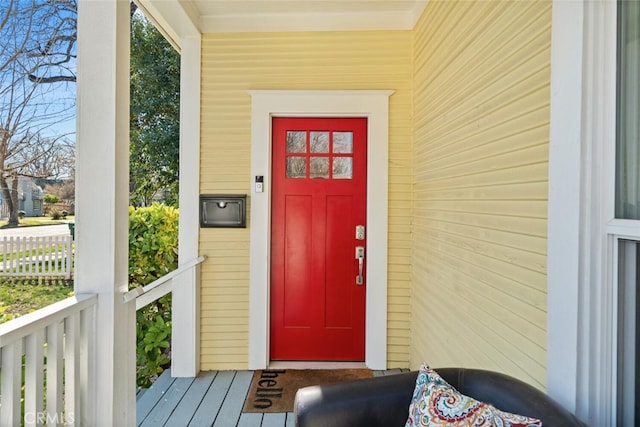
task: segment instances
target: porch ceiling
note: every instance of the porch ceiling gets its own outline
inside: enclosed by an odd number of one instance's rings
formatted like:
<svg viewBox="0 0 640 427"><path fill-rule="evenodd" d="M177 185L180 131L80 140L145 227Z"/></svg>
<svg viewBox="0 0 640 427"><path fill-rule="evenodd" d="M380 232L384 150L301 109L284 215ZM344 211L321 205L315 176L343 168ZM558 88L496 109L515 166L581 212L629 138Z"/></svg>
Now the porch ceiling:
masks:
<svg viewBox="0 0 640 427"><path fill-rule="evenodd" d="M138 0L136 1L159 22L176 20L176 13L187 19L201 33L224 32L297 31L389 30L394 29L412 29L428 0ZM175 23L170 25L175 29Z"/></svg>

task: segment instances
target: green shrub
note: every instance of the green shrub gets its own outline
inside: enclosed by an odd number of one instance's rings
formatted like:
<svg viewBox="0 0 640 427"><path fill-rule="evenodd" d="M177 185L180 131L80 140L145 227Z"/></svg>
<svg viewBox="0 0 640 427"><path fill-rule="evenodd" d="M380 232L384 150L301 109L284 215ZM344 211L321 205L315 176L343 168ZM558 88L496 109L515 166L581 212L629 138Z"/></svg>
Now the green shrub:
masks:
<svg viewBox="0 0 640 427"><path fill-rule="evenodd" d="M60 211L56 209L54 209L50 211L50 216L52 220L60 220L62 216Z"/></svg>
<svg viewBox="0 0 640 427"><path fill-rule="evenodd" d="M48 204L54 204L58 202L59 201L59 197L53 194L46 194L44 197L44 202Z"/></svg>
<svg viewBox="0 0 640 427"><path fill-rule="evenodd" d="M129 208L129 275L131 286L143 286L163 276L169 272L177 268L178 256L178 209L164 205L155 203L151 206L143 208Z"/></svg>
<svg viewBox="0 0 640 427"><path fill-rule="evenodd" d="M178 264L178 210L172 207L154 203L151 207L141 208L129 207L129 282L131 287L139 287L150 283L177 268ZM171 296L170 293L137 312L137 383L139 387L149 387L153 381L170 363L171 319Z"/></svg>

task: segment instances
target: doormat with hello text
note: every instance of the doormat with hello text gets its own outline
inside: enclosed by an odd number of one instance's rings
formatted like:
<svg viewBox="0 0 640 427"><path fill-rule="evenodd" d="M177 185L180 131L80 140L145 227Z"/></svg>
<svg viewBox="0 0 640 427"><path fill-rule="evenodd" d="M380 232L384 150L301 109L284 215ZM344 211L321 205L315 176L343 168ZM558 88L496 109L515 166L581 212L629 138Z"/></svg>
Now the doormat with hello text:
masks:
<svg viewBox="0 0 640 427"><path fill-rule="evenodd" d="M243 412L274 413L292 412L296 392L300 388L313 385L319 385L372 377L372 371L367 369L273 369L271 370L259 370L254 372L252 380L243 410Z"/></svg>

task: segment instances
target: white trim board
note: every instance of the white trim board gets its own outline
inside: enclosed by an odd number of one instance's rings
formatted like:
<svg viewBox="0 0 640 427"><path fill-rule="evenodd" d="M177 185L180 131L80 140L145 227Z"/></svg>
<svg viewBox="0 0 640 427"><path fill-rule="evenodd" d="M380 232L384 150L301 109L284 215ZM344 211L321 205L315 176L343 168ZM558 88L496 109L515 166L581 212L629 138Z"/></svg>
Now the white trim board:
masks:
<svg viewBox="0 0 640 427"><path fill-rule="evenodd" d="M299 117L364 117L368 118L367 179L367 276L365 350L365 365L371 369L386 369L387 337L387 282L388 194L388 171L389 97L395 92L390 90L321 91L251 90L247 92L252 96L251 173L252 190L250 207L250 284L249 307L249 369L265 369L269 364L269 311L270 249L271 129L271 119L276 116ZM255 176L264 176L264 192L256 194L253 184Z"/></svg>

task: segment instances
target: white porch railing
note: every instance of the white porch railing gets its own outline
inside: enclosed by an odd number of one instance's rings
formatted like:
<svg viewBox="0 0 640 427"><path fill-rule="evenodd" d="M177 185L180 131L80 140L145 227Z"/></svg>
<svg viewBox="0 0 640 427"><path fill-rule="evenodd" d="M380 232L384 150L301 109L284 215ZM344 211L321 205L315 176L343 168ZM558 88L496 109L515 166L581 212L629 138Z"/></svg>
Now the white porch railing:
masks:
<svg viewBox="0 0 640 427"><path fill-rule="evenodd" d="M88 421L93 419L95 385L91 380L94 362L95 343L94 338L97 295L85 295L69 298L8 322L0 326L0 426L29 425L92 425Z"/></svg>
<svg viewBox="0 0 640 427"><path fill-rule="evenodd" d="M125 303L135 300L136 306L136 311L155 301L172 291L173 283L173 279L185 272L194 268L203 262L206 258L206 256L201 256L185 264L147 285L143 287L135 288L124 294L123 299Z"/></svg>
<svg viewBox="0 0 640 427"><path fill-rule="evenodd" d="M0 325L0 426L73 425L91 426L96 424L96 390L95 378L97 345L95 334L98 297L94 295L82 295L64 300ZM124 294L123 304L134 304L139 309L172 291L174 278L197 267L206 257L201 256L142 288L136 288ZM135 412L135 401L130 406ZM135 329L135 322L129 326Z"/></svg>
<svg viewBox="0 0 640 427"><path fill-rule="evenodd" d="M0 276L43 277L60 277L71 278L73 261L72 240L71 235L62 235L58 236L28 237L5 237L0 240L0 255L3 259L0 263Z"/></svg>

